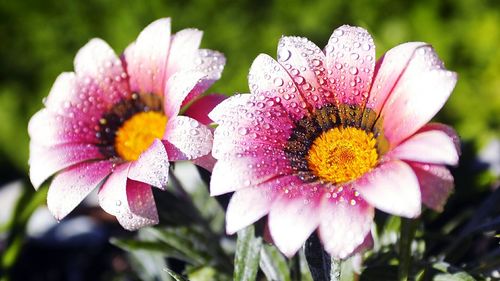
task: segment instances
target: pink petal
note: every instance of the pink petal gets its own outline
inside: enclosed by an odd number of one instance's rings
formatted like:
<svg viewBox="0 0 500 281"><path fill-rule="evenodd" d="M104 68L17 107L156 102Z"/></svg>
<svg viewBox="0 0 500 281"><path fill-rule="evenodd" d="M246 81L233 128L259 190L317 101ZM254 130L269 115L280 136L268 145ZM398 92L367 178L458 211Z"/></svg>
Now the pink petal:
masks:
<svg viewBox="0 0 500 281"><path fill-rule="evenodd" d="M291 174L290 162L285 156L283 152L265 152L259 149L253 152L249 151L233 158L218 160L213 169L210 186L212 196L218 195L244 188L254 186L273 178Z"/></svg>
<svg viewBox="0 0 500 281"><path fill-rule="evenodd" d="M57 78L53 85L51 90L45 102L46 108L52 115L63 119L72 125L69 127L74 127L83 132L94 131L98 121L101 117L104 111L108 109L111 97L116 97L116 95L105 92L94 78L79 76L78 77L73 73L62 73ZM124 89L116 88L122 90L123 96L127 94ZM96 135L92 132L91 136ZM86 46L81 49L84 50Z"/></svg>
<svg viewBox="0 0 500 281"><path fill-rule="evenodd" d="M330 79L334 79L333 87L336 93L338 93L337 99L340 104L358 105L364 107L372 81L374 71L375 59L375 46L372 38L368 32L362 28L345 25L336 29L331 36L325 49L326 53L326 62L327 70L331 72Z"/></svg>
<svg viewBox="0 0 500 281"><path fill-rule="evenodd" d="M292 174L293 172L290 165L290 161L286 156L282 149L276 149L273 145L254 143L250 143L246 146L242 145L238 146L234 146L233 151L224 155L224 157L219 158L213 170L211 181L211 195L217 195L229 192L246 187L254 186L275 177Z"/></svg>
<svg viewBox="0 0 500 281"><path fill-rule="evenodd" d="M47 204L49 209L56 219L60 220L68 214L95 188L104 181L105 178L111 173L113 164L109 161L101 161L97 162L86 162L78 164L67 169L55 176L49 188L47 199Z"/></svg>
<svg viewBox="0 0 500 281"><path fill-rule="evenodd" d="M36 190L48 178L55 173L63 169L78 163L90 160L98 159L103 157L96 146L89 144L64 144L48 147L42 146L32 141L30 143L30 153L29 160L30 170L29 172L31 181Z"/></svg>
<svg viewBox="0 0 500 281"><path fill-rule="evenodd" d="M320 222L321 206L321 200L322 192L318 192L307 196L302 196L299 194L295 196L283 195L276 199L271 208L268 221L271 235L275 244L279 249L283 253L288 257L293 256L300 248L311 234L318 226Z"/></svg>
<svg viewBox="0 0 500 281"><path fill-rule="evenodd" d="M458 153L454 141L445 132L438 130L428 130L426 131L420 132L412 136L400 144L390 152L390 157L406 160L419 162L450 165L458 165Z"/></svg>
<svg viewBox="0 0 500 281"><path fill-rule="evenodd" d="M59 144L78 143L89 143L98 144L94 129L90 129L84 122L80 123L78 119L57 115L45 108L44 108L33 115L28 124L28 132L31 140L41 145L50 146Z"/></svg>
<svg viewBox="0 0 500 281"><path fill-rule="evenodd" d="M230 235L251 224L258 220L268 213L272 204L280 193L277 191L290 185L291 182L297 182L297 178L293 176L289 177L282 177L271 180L254 187L240 189L234 193L228 206L226 213L226 232Z"/></svg>
<svg viewBox="0 0 500 281"><path fill-rule="evenodd" d="M357 192L348 187L344 187L342 193L333 192L326 197L322 205L321 220L319 230L320 237L326 251L333 257L343 259L355 253L357 249L364 241L366 236L369 235L374 216L374 209L361 198Z"/></svg>
<svg viewBox="0 0 500 281"><path fill-rule="evenodd" d="M205 96L198 99L191 104L183 114L192 118L205 125L208 125L215 122L209 118L208 115L217 105L227 98L227 96L219 94L211 94L206 96Z"/></svg>
<svg viewBox="0 0 500 281"><path fill-rule="evenodd" d="M179 114L180 109L183 102L186 98L189 93L193 90L200 81L206 77L206 73L195 71L178 72L171 77L170 77L166 85L165 91L164 102L164 110L165 114L169 119L174 118Z"/></svg>
<svg viewBox="0 0 500 281"><path fill-rule="evenodd" d="M299 120L307 114L309 113L308 105L302 97L296 85L289 75L281 65L268 55L261 54L253 61L248 78L251 92L262 103L268 100L282 104L288 114L295 120Z"/></svg>
<svg viewBox="0 0 500 281"><path fill-rule="evenodd" d="M367 107L372 109L379 114L382 108L382 107L406 68L415 51L420 47L424 46L426 43L418 42L409 42L396 46L385 53L383 57L378 60L375 67L375 75L373 85L371 89L367 104Z"/></svg>
<svg viewBox="0 0 500 281"><path fill-rule="evenodd" d="M456 73L445 70L442 62L440 61L435 52L430 46L424 46L418 48L414 53L410 62L398 81L383 107L381 114L385 136L393 148L403 140L414 133L419 129L433 117L445 103L454 87L457 79Z"/></svg>
<svg viewBox="0 0 500 281"><path fill-rule="evenodd" d="M410 163L410 164L418 179L422 196L422 200L425 205L439 212L443 211L443 208L447 200L454 188L454 182L453 177L446 167L439 165L434 165L415 163Z"/></svg>
<svg viewBox="0 0 500 281"><path fill-rule="evenodd" d="M133 180L151 185L162 189L166 189L168 180L169 166L169 159L165 148L161 140L155 139L151 146L139 156L137 160L131 163L128 174L128 178Z"/></svg>
<svg viewBox="0 0 500 281"><path fill-rule="evenodd" d="M212 172L213 169L217 160L210 154L208 154L192 160L192 161L194 164L203 168L210 172Z"/></svg>
<svg viewBox="0 0 500 281"><path fill-rule="evenodd" d="M214 82L220 79L226 60L223 54L219 52L211 50L205 49L199 49L196 57L193 62L195 64L191 66L188 66L198 72L204 73L205 75L199 82L191 91L185 99L182 105L183 106L187 105L191 101L207 90Z"/></svg>
<svg viewBox="0 0 500 281"><path fill-rule="evenodd" d="M195 29L184 29L171 36L170 50L169 50L167 67L166 72L166 76L168 77L175 73L184 69L189 65L192 65L196 57L198 49L200 45L203 34L203 32L199 30Z"/></svg>
<svg viewBox="0 0 500 281"><path fill-rule="evenodd" d="M100 39L92 39L83 47L79 50L74 60L75 74L76 72L80 87L86 87L100 89L95 92L102 93L98 96L93 96L90 90L88 99L82 101L92 104L92 107L98 107L101 101L108 107L116 103L121 100L130 96L130 91L128 81L126 78L126 74L122 66L122 62L116 55L112 48L104 41ZM95 98L92 101L91 97Z"/></svg>
<svg viewBox="0 0 500 281"><path fill-rule="evenodd" d="M270 100L264 102L255 100L254 96L250 95L236 95L227 99L217 106L209 115L210 118L219 124L214 133L214 145L213 154L215 158L220 159L231 157L239 153L243 150L247 150L250 144L274 146L276 150L282 150L288 139L294 126L284 109L281 105Z"/></svg>
<svg viewBox="0 0 500 281"><path fill-rule="evenodd" d="M166 81L166 75L167 57L169 53L169 48L171 39L170 34L170 18L164 18L155 21L147 26L139 35L136 41L127 47L124 53L124 59L126 63L129 76L131 91L139 93L153 93L163 95Z"/></svg>
<svg viewBox="0 0 500 281"><path fill-rule="evenodd" d="M209 154L212 148L213 138L211 130L194 119L184 116L177 116L177 117L168 121L164 136L164 140L168 141L169 145L166 146L167 152L170 160L185 159L194 159Z"/></svg>
<svg viewBox="0 0 500 281"><path fill-rule="evenodd" d="M385 212L400 216L413 218L421 214L421 197L419 185L416 175L408 165L401 161L397 160L393 160L389 162L383 163L365 175L360 179L353 183L354 188L359 191L361 195L368 203Z"/></svg>
<svg viewBox="0 0 500 281"><path fill-rule="evenodd" d="M100 189L98 193L99 203L104 210L110 214L115 216L121 225L128 230L135 230L145 226L153 225L158 223L158 216L154 200L150 186L143 183L127 179L130 163L126 163L116 167L114 171Z"/></svg>
<svg viewBox="0 0 500 281"><path fill-rule="evenodd" d="M330 104L334 103L334 97L328 86L328 79L324 64L325 60L325 56L321 49L306 38L298 37L282 37L278 45L278 61L287 71L292 78L303 97L312 108L320 108L326 104Z"/></svg>
<svg viewBox="0 0 500 281"><path fill-rule="evenodd" d="M432 130L436 130L444 132L446 134L453 140L455 147L456 150L459 155L461 154L461 146L460 139L456 131L451 127L447 125L439 123L429 123L425 125L417 132L423 132Z"/></svg>

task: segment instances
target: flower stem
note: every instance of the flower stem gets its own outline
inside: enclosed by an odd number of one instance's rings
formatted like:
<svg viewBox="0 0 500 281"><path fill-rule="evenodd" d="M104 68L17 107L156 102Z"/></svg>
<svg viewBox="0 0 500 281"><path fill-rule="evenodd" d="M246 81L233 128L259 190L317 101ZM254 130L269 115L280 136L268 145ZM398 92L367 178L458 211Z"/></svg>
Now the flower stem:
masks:
<svg viewBox="0 0 500 281"><path fill-rule="evenodd" d="M305 244L305 254L306 258L312 277L314 281L321 281L325 280L334 281L339 281L341 274L341 260L333 258L323 249L320 241L316 233L313 233L308 239Z"/></svg>
<svg viewBox="0 0 500 281"><path fill-rule="evenodd" d="M401 218L400 236L399 245L399 256L398 279L400 281L408 281L409 275L411 268L411 259L412 261L411 252L411 244L416 232L418 221L413 219Z"/></svg>

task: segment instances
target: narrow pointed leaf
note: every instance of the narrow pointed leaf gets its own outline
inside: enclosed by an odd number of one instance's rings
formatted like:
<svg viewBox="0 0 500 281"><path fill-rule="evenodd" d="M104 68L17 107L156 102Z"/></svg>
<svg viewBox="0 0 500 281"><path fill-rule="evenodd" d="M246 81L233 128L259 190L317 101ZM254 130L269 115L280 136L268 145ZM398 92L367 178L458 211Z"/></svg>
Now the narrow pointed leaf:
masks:
<svg viewBox="0 0 500 281"><path fill-rule="evenodd" d="M290 281L290 274L286 259L284 257L274 246L268 245L263 245L262 249L261 247L260 267L268 280Z"/></svg>
<svg viewBox="0 0 500 281"><path fill-rule="evenodd" d="M260 254L262 243L262 239L254 237L254 229L252 225L238 232L238 236L236 250L235 258L234 279L236 281L252 281L256 280L256 278L259 266Z"/></svg>

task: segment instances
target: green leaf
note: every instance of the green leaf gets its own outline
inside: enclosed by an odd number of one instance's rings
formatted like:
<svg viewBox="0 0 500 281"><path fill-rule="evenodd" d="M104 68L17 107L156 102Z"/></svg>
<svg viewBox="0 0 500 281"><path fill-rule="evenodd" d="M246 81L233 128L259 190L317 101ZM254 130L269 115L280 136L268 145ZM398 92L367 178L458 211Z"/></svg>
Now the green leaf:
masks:
<svg viewBox="0 0 500 281"><path fill-rule="evenodd" d="M238 237L237 241L235 257L234 280L237 281L251 281L255 280L257 275L259 264L260 256L260 252L262 244L262 239L254 237L254 229L253 225L238 232Z"/></svg>
<svg viewBox="0 0 500 281"><path fill-rule="evenodd" d="M475 279L470 275L464 271L459 268L451 266L450 264L443 262L440 262L433 264L432 267L437 270L445 273L436 274L432 280L437 281L475 281Z"/></svg>
<svg viewBox="0 0 500 281"><path fill-rule="evenodd" d="M185 278L181 275L167 268L163 269L176 281L189 281L189 280Z"/></svg>
<svg viewBox="0 0 500 281"><path fill-rule="evenodd" d="M286 259L284 257L274 246L270 245L265 245L261 248L260 257L260 267L264 273L267 279L271 281L277 280L284 281L290 281L290 274Z"/></svg>

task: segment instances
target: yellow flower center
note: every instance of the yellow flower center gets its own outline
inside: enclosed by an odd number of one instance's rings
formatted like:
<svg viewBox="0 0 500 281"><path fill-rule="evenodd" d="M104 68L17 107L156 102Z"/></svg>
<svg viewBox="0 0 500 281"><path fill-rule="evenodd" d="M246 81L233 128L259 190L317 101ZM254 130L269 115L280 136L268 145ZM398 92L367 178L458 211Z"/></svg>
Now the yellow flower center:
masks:
<svg viewBox="0 0 500 281"><path fill-rule="evenodd" d="M372 133L368 133L361 129L350 127L345 128L339 127L324 132L315 139L308 152L307 159L309 169L320 179L334 183L341 183L350 181L358 178L365 173L371 170L377 164L378 154L376 148L376 140Z"/></svg>
<svg viewBox="0 0 500 281"><path fill-rule="evenodd" d="M154 111L147 112L143 112L137 113L123 123L121 127L117 130L115 140L115 149L118 155L123 159L129 161L137 160L141 153L145 151L153 142L157 138L161 139L165 131L167 121L167 117L162 113Z"/></svg>

